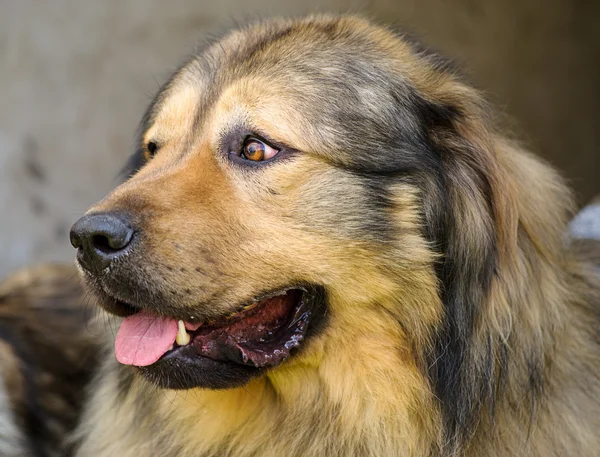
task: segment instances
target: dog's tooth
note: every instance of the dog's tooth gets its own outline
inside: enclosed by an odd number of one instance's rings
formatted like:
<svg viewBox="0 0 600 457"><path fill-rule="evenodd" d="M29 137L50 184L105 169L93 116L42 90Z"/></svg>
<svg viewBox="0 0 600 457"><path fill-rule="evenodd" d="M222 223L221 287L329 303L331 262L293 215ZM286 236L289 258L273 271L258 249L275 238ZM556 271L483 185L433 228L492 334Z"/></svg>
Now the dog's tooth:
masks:
<svg viewBox="0 0 600 457"><path fill-rule="evenodd" d="M184 322L180 319L178 322L178 332L176 338L176 343L181 346L186 346L184 345L190 344L189 343L191 339L189 334L187 333Z"/></svg>
<svg viewBox="0 0 600 457"><path fill-rule="evenodd" d="M169 348L168 350L173 350L174 348L174 344L172 344Z"/></svg>

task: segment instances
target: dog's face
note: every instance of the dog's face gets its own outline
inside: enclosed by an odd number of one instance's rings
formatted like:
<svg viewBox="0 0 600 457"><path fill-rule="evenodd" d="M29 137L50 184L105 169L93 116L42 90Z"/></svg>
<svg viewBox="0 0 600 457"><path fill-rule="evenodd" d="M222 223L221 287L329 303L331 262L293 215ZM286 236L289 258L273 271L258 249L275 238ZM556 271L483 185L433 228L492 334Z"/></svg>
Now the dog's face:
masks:
<svg viewBox="0 0 600 457"><path fill-rule="evenodd" d="M137 365L149 380L170 388L238 386L268 369L309 358L349 328L375 330L370 325L379 318L398 323L414 344L431 343L444 311L436 303L438 284L452 275L434 262L454 245L454 237L467 237L490 224L489 188L479 169L485 161L479 157L463 169L461 161L476 147L463 147L470 130L466 121L458 127L469 98L438 63L421 54L400 37L357 19L319 19L273 22L233 33L187 62L161 90L145 116L136 157L140 169L86 214L73 228L72 238L83 274L108 312L127 317L117 337L117 355L123 363ZM447 234L446 223L460 198L452 192L452 175L471 186L470 204L478 209L464 216L464 233ZM487 253L489 239L475 248ZM143 332L155 334L158 349Z"/></svg>

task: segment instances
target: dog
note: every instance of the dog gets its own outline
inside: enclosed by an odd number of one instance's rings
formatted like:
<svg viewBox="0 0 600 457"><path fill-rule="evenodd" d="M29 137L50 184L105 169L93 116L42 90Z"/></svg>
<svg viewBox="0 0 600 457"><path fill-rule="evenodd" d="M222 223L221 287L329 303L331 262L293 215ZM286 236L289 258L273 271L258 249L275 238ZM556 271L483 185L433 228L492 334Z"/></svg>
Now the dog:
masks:
<svg viewBox="0 0 600 457"><path fill-rule="evenodd" d="M565 230L574 202L560 175L501 131L492 110L451 64L401 34L354 16L318 16L291 20L268 20L236 30L191 56L162 87L143 118L129 179L88 211L70 230L79 269L87 286L107 315L120 318L117 336L108 329L101 362L74 439L79 457L154 457L495 456L598 456L600 451L600 284L594 265L572 249Z"/></svg>

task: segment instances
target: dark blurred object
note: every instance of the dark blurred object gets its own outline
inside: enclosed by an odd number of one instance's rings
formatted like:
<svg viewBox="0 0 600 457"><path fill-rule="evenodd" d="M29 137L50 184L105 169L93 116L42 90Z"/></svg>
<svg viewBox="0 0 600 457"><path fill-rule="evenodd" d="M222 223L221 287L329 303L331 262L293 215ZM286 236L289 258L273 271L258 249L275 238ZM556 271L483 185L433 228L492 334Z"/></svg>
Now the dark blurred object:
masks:
<svg viewBox="0 0 600 457"><path fill-rule="evenodd" d="M76 424L85 393L85 388L97 359L95 339L88 329L86 311L93 312L94 308L86 308L79 278L74 267L56 266L44 266L23 271L12 276L0 284L0 394L8 400L9 408L0 411L0 423L5 422L11 429L20 431L16 439L14 433L0 434L0 456L36 457L65 456L68 452L64 439Z"/></svg>
<svg viewBox="0 0 600 457"><path fill-rule="evenodd" d="M572 247L585 259L593 263L600 269L600 196L598 196L578 213L571 223L569 228L572 236Z"/></svg>

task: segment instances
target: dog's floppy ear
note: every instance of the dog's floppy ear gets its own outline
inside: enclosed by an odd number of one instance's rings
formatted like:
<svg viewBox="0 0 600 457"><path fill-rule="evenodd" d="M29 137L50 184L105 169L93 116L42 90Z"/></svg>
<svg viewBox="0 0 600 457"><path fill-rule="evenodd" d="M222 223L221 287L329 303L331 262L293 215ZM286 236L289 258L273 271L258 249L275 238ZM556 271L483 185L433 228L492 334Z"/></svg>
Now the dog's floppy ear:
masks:
<svg viewBox="0 0 600 457"><path fill-rule="evenodd" d="M491 290L501 263L515 250L517 220L511 191L495 156L494 139L486 120L486 110L475 91L461 85L444 92L456 98L434 101L419 97L418 104L421 118L426 124L428 141L437 159L438 169L425 172L423 205L426 234L441 256L436 268L444 310L444 320L437 332L434 348L429 356L430 375L438 396L442 400L448 438L451 442L467 435L475 424L480 407L496 394L493 378L496 373L496 355L492 339L479 330L489 305ZM486 347L485 351L474 352L476 348Z"/></svg>

